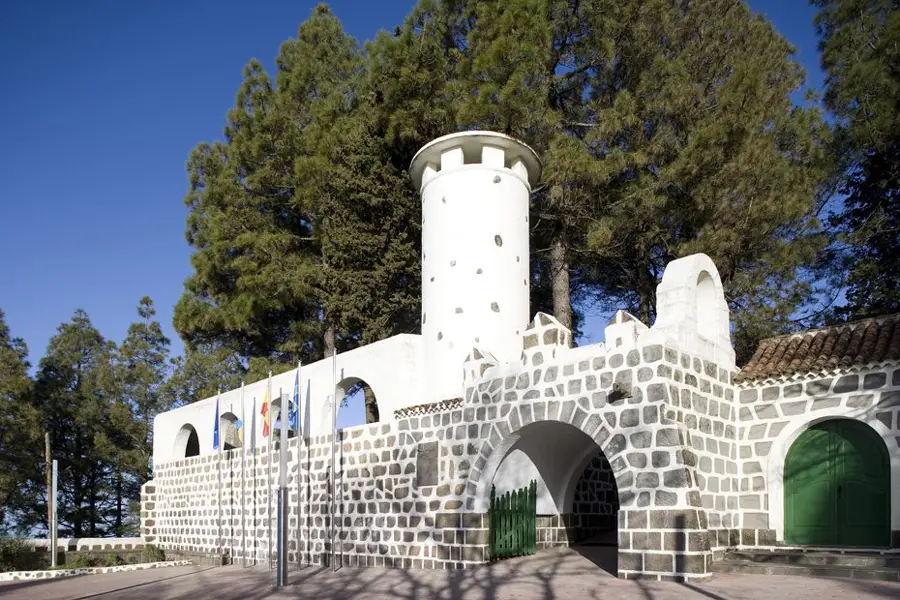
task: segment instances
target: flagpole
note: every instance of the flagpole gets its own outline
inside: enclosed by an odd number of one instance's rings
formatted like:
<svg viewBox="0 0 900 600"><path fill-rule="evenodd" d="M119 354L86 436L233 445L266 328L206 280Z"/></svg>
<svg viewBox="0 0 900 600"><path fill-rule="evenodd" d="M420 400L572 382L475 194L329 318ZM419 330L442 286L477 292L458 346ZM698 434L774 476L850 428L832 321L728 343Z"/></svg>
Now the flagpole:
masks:
<svg viewBox="0 0 900 600"><path fill-rule="evenodd" d="M267 438L268 444L267 450L268 458L268 469L266 478L267 498L267 524L268 542L267 546L268 558L268 567L272 570L272 497L272 484L271 480L272 474L272 432L270 425ZM269 372L266 391L269 405L266 419L271 423L272 404L271 387L271 383L272 371Z"/></svg>
<svg viewBox="0 0 900 600"><path fill-rule="evenodd" d="M224 444L221 438L220 423L220 404L221 387L219 387L217 393L216 401L215 442L217 453L217 475L218 517L217 521L218 529L217 547L222 543L222 534L223 530L222 523L222 478L221 449Z"/></svg>
<svg viewBox="0 0 900 600"><path fill-rule="evenodd" d="M336 347L332 355L332 426L331 449L331 482L332 486L331 503L331 541L332 561L333 573L337 570L336 560L335 535L335 516L336 494L336 484L335 477L336 473L335 460L336 426L337 402Z"/></svg>
<svg viewBox="0 0 900 600"><path fill-rule="evenodd" d="M257 440L255 432L255 426L256 420L255 415L256 405L254 394L251 415L251 436L252 484L253 501L251 525L253 529L252 542L253 545L252 562L254 566L258 563L259 558L258 553L258 546L259 542L257 534L258 528L257 524L258 520L258 477L256 444Z"/></svg>
<svg viewBox="0 0 900 600"><path fill-rule="evenodd" d="M298 565L303 566L303 552L301 544L302 538L302 526L303 504L302 488L301 465L301 453L302 441L300 421L301 417L300 405L301 391L302 387L300 383L301 369L302 364L298 359L297 374L297 386L295 402L296 420L297 462L297 481L298 501L297 514L298 518L297 523L297 539Z"/></svg>
<svg viewBox="0 0 900 600"><path fill-rule="evenodd" d="M242 567L247 567L246 550L246 533L245 510L245 480L246 436L245 406L244 402L245 398L244 393L245 389L243 379L241 385L240 404L241 402L241 427L239 431L240 435L241 451L241 488L240 501L241 517L240 521L241 525L241 535L242 539L241 546L242 562L241 560Z"/></svg>

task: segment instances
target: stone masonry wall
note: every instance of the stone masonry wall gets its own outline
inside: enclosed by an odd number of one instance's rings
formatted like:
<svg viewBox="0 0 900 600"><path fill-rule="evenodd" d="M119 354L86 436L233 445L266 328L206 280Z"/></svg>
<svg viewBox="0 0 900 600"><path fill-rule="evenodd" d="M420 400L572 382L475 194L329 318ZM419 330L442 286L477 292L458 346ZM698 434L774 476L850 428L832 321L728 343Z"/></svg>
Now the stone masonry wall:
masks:
<svg viewBox="0 0 900 600"><path fill-rule="evenodd" d="M731 384L732 373L715 365L671 348L665 348L663 361L657 368L658 377L669 379L666 414L667 418L684 426L683 459L688 468L685 472L693 478L699 497L691 499L693 504L705 510L708 520L710 548L719 548L731 545L740 535L740 516L738 504L738 471L736 413L734 406L734 390ZM654 398L666 393L662 382L649 386L649 392Z"/></svg>
<svg viewBox="0 0 900 600"><path fill-rule="evenodd" d="M792 378L788 380L760 382L739 386L740 455L743 467L740 479L740 507L743 512L743 535L740 543L747 546L770 545L783 540L783 466L790 441L811 423L827 418L846 417L867 422L881 433L891 455L897 456L900 443L900 368L874 365L868 368L838 371L834 374ZM892 536L892 545L900 548L900 533L895 526ZM899 489L892 489L892 505L896 505Z"/></svg>
<svg viewBox="0 0 900 600"><path fill-rule="evenodd" d="M617 526L617 513L619 509L618 493L612 468L605 456L601 452L587 466L577 482L574 493L572 512L569 516L574 533L572 541L576 542L593 538L603 532L614 530Z"/></svg>
<svg viewBox="0 0 900 600"><path fill-rule="evenodd" d="M514 439L531 434L535 422L553 421L582 432L608 460L618 490L619 576L659 579L703 579L709 577L711 556L703 494L712 494L712 512L719 498L708 484L716 470L716 452L728 454L728 445L712 444L727 411L719 408L719 417L708 416L715 405L706 402L707 417L697 417L697 432L688 416L702 413L703 402L691 396L691 407L680 406L682 388L703 396L702 379L710 382L709 396L722 406L714 386L722 383L680 365L680 357L657 344L635 349L598 346L570 350L566 330L551 317L539 314L525 335L523 362L518 370L493 365L490 354L482 352L466 376L466 398L460 403L445 403L432 415L425 408L392 422L343 430L337 452L337 536L343 564L437 568L462 568L488 561L486 502L493 475ZM267 561L276 494L266 494L277 483L277 463L268 477L269 455L263 450L249 453L241 466L241 450L160 464L153 481L144 487L144 534L163 548ZM331 448L329 436L318 436L298 448L298 439L289 440L289 558L292 563L327 563L330 552ZM696 377L696 386L675 380L678 370ZM705 471L699 462L707 455L713 466ZM558 527L566 528L568 515L561 516ZM703 439L703 450L687 445ZM699 489L698 469L707 488ZM701 418L710 418L709 433Z"/></svg>

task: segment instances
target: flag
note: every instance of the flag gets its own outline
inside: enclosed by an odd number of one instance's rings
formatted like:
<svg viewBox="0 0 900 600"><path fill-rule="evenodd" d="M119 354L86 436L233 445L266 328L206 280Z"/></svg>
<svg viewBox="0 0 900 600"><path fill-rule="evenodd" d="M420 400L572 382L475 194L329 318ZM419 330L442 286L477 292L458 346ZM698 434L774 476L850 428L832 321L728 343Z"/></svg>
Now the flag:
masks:
<svg viewBox="0 0 900 600"><path fill-rule="evenodd" d="M268 400L268 387L264 394L263 402L261 408L261 413L263 417L263 429L262 433L264 437L268 437L270 429L269 403Z"/></svg>
<svg viewBox="0 0 900 600"><path fill-rule="evenodd" d="M219 412L219 399L217 395L216 402L216 406L214 427L213 438L213 448L218 451L219 448L219 427L220 423Z"/></svg>
<svg viewBox="0 0 900 600"><path fill-rule="evenodd" d="M243 445L243 419L238 418L236 422L238 440L242 447Z"/></svg>
<svg viewBox="0 0 900 600"><path fill-rule="evenodd" d="M295 382L292 399L289 405L289 428L298 432L299 432L299 368L298 366Z"/></svg>

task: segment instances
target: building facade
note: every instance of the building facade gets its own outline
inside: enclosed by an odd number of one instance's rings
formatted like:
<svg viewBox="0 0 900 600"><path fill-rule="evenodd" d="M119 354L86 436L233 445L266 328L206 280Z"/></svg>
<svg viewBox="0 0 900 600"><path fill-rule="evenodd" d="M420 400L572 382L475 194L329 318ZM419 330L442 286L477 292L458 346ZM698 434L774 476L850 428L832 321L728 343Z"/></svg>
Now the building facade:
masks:
<svg viewBox="0 0 900 600"><path fill-rule="evenodd" d="M259 404L268 392L276 419L298 380L301 432L287 440L288 546L291 563L418 568L466 568L490 561L488 507L492 488L501 493L537 481L538 548L602 539L618 547L617 576L700 581L711 576L713 561L727 548L800 545L886 548L900 546L900 315L767 340L744 369L736 368L727 306L716 266L703 254L670 262L659 285L656 322L650 327L622 310L606 326L604 343L572 348L571 333L549 314L529 314L528 197L541 172L536 154L518 141L492 132L467 132L443 137L425 146L412 162L411 174L423 197L423 334L396 336L158 416L154 424L154 477L142 490L143 539L166 550L255 562L271 559L279 467L271 438L263 438ZM362 380L376 395L381 422L332 432L333 402ZM225 450L213 450L211 436L218 406ZM245 423L243 436L236 435L236 422Z"/></svg>

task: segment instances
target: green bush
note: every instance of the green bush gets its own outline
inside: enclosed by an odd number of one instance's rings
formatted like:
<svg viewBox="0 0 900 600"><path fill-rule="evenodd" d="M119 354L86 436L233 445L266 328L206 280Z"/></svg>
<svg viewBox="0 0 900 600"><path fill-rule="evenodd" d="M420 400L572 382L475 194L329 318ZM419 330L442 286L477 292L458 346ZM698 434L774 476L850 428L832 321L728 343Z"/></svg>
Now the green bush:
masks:
<svg viewBox="0 0 900 600"><path fill-rule="evenodd" d="M72 555L66 557L64 568L67 569L78 569L99 567L103 566L107 566L105 558L88 553L75 553Z"/></svg>
<svg viewBox="0 0 900 600"><path fill-rule="evenodd" d="M44 549L37 549L31 544L21 539L0 538L0 572L46 569L49 565L50 561L49 553Z"/></svg>
<svg viewBox="0 0 900 600"><path fill-rule="evenodd" d="M150 563L151 562L161 562L165 561L165 554L162 549L152 544L147 544L144 548L142 556L142 562Z"/></svg>

